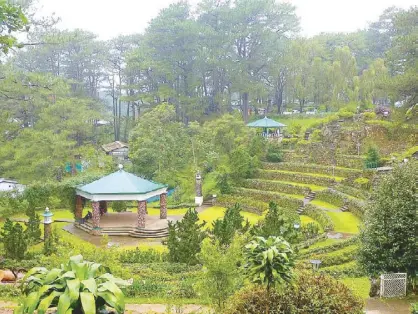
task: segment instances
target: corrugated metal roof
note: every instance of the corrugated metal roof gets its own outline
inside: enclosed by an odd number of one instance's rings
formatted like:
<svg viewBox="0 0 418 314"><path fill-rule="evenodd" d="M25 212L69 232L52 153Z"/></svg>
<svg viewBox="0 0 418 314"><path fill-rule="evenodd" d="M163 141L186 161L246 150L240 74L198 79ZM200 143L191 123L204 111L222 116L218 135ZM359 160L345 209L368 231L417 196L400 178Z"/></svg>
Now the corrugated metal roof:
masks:
<svg viewBox="0 0 418 314"><path fill-rule="evenodd" d="M125 147L128 148L128 144L125 143L120 141L116 141L111 143L103 145L102 146L103 150L106 152L110 152L116 150L116 149L125 148Z"/></svg>

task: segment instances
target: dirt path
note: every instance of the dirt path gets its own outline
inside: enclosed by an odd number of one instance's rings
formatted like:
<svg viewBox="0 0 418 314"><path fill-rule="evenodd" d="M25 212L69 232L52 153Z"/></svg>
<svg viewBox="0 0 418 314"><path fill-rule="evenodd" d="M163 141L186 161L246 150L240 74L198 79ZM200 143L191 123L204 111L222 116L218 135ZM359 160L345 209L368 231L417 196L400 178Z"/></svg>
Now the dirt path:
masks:
<svg viewBox="0 0 418 314"><path fill-rule="evenodd" d="M210 309L208 307L199 305L193 305L171 306L163 304L127 304L125 313L134 314L143 314L154 313L158 314L169 313L181 313L185 314L196 313L200 313L205 314L210 313ZM409 309L410 305L413 301L409 300L401 300L397 299L393 300L384 300L376 298L378 299L366 299L366 314L408 314L410 313ZM0 301L0 314L12 314L16 304L8 301Z"/></svg>

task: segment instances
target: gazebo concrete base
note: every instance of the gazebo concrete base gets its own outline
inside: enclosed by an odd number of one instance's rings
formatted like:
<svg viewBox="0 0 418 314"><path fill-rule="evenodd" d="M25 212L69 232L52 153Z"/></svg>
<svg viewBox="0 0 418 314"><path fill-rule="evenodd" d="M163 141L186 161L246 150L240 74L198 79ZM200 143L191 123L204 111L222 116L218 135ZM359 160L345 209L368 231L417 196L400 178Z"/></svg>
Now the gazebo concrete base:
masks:
<svg viewBox="0 0 418 314"><path fill-rule="evenodd" d="M137 228L137 214L130 212L123 212L121 213L106 213L101 216L100 221L100 234L93 234L97 230L93 230L93 224L91 220L89 220L83 223L75 223L75 226L85 231L94 235L103 235L105 234L115 236L130 236L138 238L163 238L168 236L168 221L176 221L182 218L181 217L175 216L168 217L168 219L161 219L157 216L146 216L146 228Z"/></svg>

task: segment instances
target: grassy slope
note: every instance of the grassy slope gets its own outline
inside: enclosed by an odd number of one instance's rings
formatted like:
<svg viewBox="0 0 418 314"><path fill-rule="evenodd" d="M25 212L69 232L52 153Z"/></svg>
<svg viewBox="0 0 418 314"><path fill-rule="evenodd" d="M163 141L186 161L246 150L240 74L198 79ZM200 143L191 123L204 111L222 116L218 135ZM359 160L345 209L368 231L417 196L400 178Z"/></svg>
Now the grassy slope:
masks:
<svg viewBox="0 0 418 314"><path fill-rule="evenodd" d="M357 234L359 231L359 227L361 223L360 219L353 214L349 212L327 212L327 213L331 218L334 223L334 231L339 232Z"/></svg>

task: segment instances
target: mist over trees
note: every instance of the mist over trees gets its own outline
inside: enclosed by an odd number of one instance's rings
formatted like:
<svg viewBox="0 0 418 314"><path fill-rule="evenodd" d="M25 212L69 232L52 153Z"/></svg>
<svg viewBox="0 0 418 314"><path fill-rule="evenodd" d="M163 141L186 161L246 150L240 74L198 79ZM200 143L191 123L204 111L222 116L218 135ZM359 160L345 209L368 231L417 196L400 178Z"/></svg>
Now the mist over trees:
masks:
<svg viewBox="0 0 418 314"><path fill-rule="evenodd" d="M311 38L304 38L299 35L300 27L294 5L269 0L202 0L195 9L183 0L162 10L141 34L132 28L132 35L122 36L106 41L99 40L96 35L84 30L59 30L52 21L29 21L29 42L35 43L14 48L0 68L0 129L1 139L0 158L6 161L0 168L26 173L25 169L18 170L23 160L33 159L32 171L47 171L51 173L71 155L87 151L93 146L114 140L128 141L130 132L139 116L162 103L173 104L177 121L187 124L238 109L246 122L250 107L267 108L268 113L281 113L290 108L302 111L314 107L324 111L336 110L348 103L366 108L381 104L393 104L400 100L406 109L416 110L418 65L416 56L418 11L416 6L406 10L390 7L366 29L346 34L320 34ZM62 157L37 159L32 156L51 154L45 143L60 143L53 155ZM21 31L27 20L17 20L16 29ZM110 121L109 126L97 127L97 120ZM10 47L18 46L17 42L10 41ZM29 13L30 6L22 9ZM2 52L9 52L6 46Z"/></svg>

